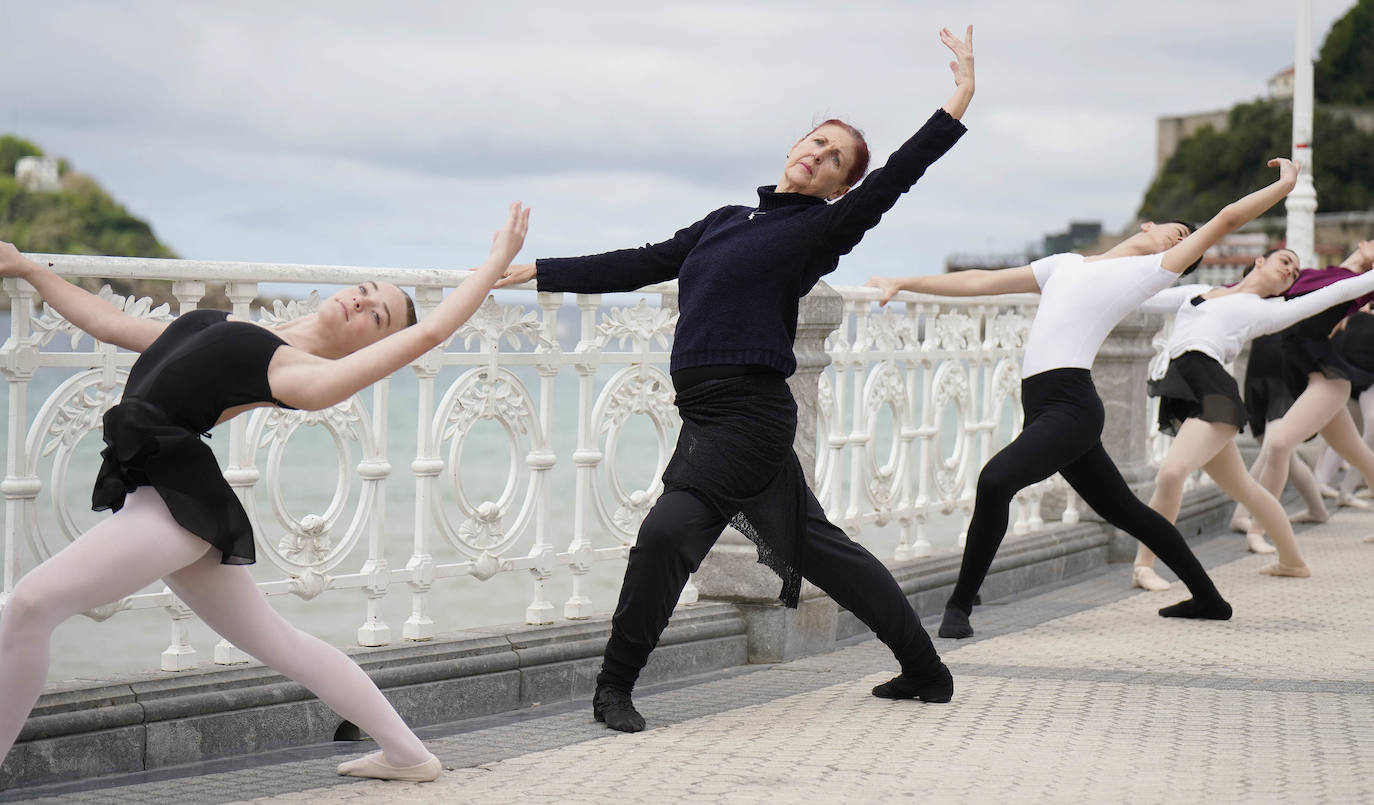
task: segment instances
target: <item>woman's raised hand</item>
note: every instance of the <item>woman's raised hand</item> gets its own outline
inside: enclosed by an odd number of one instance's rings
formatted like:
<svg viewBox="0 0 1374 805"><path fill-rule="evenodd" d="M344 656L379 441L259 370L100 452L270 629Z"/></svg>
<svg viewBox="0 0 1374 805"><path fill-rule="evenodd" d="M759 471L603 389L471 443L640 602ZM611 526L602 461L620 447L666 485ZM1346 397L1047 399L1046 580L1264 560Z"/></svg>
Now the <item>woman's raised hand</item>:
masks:
<svg viewBox="0 0 1374 805"><path fill-rule="evenodd" d="M953 52L956 60L949 63L950 68L953 73L956 86L963 88L972 89L974 77L973 34L973 27L970 23L967 27L965 37L962 41L954 36L947 28L942 28L939 34L941 42Z"/></svg>
<svg viewBox="0 0 1374 805"><path fill-rule="evenodd" d="M495 233L490 255L504 265L510 262L522 247L527 233L530 210L523 207L520 202L515 202L510 205L508 217L502 228Z"/></svg>
<svg viewBox="0 0 1374 805"><path fill-rule="evenodd" d="M1270 167L1275 167L1279 168L1279 181L1295 184L1300 167L1300 163L1296 163L1286 158L1275 158L1268 161L1267 165Z"/></svg>

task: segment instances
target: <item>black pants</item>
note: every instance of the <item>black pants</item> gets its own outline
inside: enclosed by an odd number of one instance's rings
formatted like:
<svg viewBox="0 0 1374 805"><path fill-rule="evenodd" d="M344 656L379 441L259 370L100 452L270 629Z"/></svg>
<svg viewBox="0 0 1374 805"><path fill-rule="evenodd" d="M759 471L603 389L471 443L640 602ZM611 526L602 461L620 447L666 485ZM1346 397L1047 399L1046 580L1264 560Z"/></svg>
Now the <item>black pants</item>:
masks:
<svg viewBox="0 0 1374 805"><path fill-rule="evenodd" d="M971 613L974 600L1006 532L1011 501L1017 492L1058 472L1094 511L1110 524L1129 533L1157 555L1181 579L1197 599L1208 600L1221 596L1175 527L1134 495L1100 442L1105 412L1088 370L1064 368L1040 373L1022 380L1023 430L1012 442L990 459L980 474L960 572L947 606Z"/></svg>
<svg viewBox="0 0 1374 805"><path fill-rule="evenodd" d="M661 635L690 574L696 570L729 521L690 491L676 490L663 494L648 514L632 548L597 684L630 691ZM802 575L828 594L840 606L854 614L892 649L904 672L923 675L940 662L931 641L893 576L879 560L829 521L815 496L808 491L807 530Z"/></svg>

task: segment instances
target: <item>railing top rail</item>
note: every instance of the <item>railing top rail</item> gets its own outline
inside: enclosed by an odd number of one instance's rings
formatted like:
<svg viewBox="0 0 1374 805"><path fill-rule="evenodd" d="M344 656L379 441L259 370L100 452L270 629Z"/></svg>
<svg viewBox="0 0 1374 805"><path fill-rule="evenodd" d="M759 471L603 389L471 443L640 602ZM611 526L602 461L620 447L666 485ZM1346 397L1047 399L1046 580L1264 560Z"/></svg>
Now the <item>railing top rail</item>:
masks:
<svg viewBox="0 0 1374 805"><path fill-rule="evenodd" d="M405 286L453 287L461 284L471 272L467 270L445 269L291 264L193 260L183 259L30 253L29 257L35 261L51 264L54 272L64 276L84 276L121 279L187 280L222 282L246 281L259 282L321 282L337 284L379 280ZM675 288L675 283L660 283L640 290L647 293L661 293ZM536 290L532 282L511 288Z"/></svg>

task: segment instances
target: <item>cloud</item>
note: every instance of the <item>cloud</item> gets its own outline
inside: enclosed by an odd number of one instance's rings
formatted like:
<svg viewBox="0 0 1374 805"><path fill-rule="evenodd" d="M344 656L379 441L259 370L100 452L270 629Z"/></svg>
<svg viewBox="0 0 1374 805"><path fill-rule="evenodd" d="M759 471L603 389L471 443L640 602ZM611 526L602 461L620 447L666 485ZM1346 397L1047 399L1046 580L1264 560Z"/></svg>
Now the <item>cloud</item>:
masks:
<svg viewBox="0 0 1374 805"><path fill-rule="evenodd" d="M1226 106L1261 95L1268 77L1292 62L1292 3L1228 0L1203 4L1174 0L1136 7L1075 0L1048 5L1011 2L626 2L192 3L146 0L130 4L83 2L13 4L6 9L7 63L27 68L0 71L0 130L26 135L95 176L184 255L209 258L394 265L460 265L480 257L505 202L516 197L536 206L528 254L583 253L661 239L722 203L750 203L755 186L776 181L785 149L815 120L834 115L851 119L868 133L878 165L947 96L951 84L936 29L976 22L979 91L968 117L970 133L841 265L836 281L859 282L870 273L939 271L946 253L1018 248L1074 218L1101 219L1111 228L1129 221L1153 173L1155 117ZM1316 41L1350 2L1316 0Z"/></svg>

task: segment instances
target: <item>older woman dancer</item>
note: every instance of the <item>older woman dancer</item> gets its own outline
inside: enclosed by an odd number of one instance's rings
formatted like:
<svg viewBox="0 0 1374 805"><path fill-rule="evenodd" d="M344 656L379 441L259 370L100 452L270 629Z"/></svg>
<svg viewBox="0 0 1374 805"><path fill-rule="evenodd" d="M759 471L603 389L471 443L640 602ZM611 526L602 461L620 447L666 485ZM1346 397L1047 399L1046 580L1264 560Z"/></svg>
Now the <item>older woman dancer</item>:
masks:
<svg viewBox="0 0 1374 805"><path fill-rule="evenodd" d="M1337 324L1374 298L1373 293L1352 301L1338 303L1282 331L1290 387L1297 397L1286 414L1268 427L1251 474L1276 497L1286 483L1291 458L1298 445L1319 432L1329 445L1370 482L1374 482L1374 451L1363 442L1346 406L1351 392L1351 377L1358 373L1335 350L1329 335ZM1341 265L1318 270L1304 269L1285 295L1291 297L1307 294L1331 284L1369 271L1374 265L1374 241L1361 241ZM1251 534L1260 533L1259 523L1251 523Z"/></svg>
<svg viewBox="0 0 1374 805"><path fill-rule="evenodd" d="M1293 536L1292 527L1279 501L1247 473L1234 438L1246 422L1246 411L1236 383L1223 365L1234 361L1247 341L1259 334L1275 332L1335 305L1374 291L1374 272L1329 285L1313 293L1290 299L1267 299L1281 294L1298 278L1298 256L1289 249L1277 249L1256 260L1254 267L1233 286L1184 285L1165 289L1140 307L1144 312L1173 312L1177 314L1167 349L1171 359L1164 377L1150 383L1150 394L1160 397L1159 430L1175 437L1160 467L1149 506L1172 522L1177 519L1186 477L1202 467L1230 497L1247 506L1271 534L1278 551L1278 561L1259 570L1271 576L1310 577ZM1154 555L1141 544L1133 568L1133 585L1148 590L1164 590L1170 585L1153 570Z"/></svg>
<svg viewBox="0 0 1374 805"><path fill-rule="evenodd" d="M19 580L0 616L0 758L8 753L43 686L48 667L49 637L58 623L75 614L125 597L160 579L211 628L260 661L307 687L338 713L375 738L382 751L340 765L339 774L414 781L432 781L442 769L361 668L339 650L291 626L267 604L243 565L255 561L251 524L199 434L251 408L275 405L314 410L329 407L410 363L440 343L472 314L523 243L529 212L514 203L486 261L418 325L408 295L392 284L369 282L333 294L314 314L274 329L228 318L225 312L197 309L168 324L129 316L20 254L12 244L0 243L0 276L25 278L62 316L101 341L142 353L130 371L122 401L105 413L103 462L93 496L93 507L116 512Z"/></svg>
<svg viewBox="0 0 1374 805"><path fill-rule="evenodd" d="M1026 344L1022 372L1023 430L985 465L980 475L960 572L939 629L940 637L965 638L974 634L969 620L977 592L1006 533L1010 501L1019 490L1059 472L1093 510L1152 549L1185 583L1194 597L1159 611L1160 616L1228 620L1232 611L1173 525L1134 496L1100 442L1105 410L1091 379L1090 366L1106 335L1123 317L1196 265L1210 245L1281 200L1293 187L1297 171L1287 159L1268 162L1280 168L1280 180L1233 203L1194 233L1183 223L1145 224L1140 232L1098 257L1058 254L1021 267L899 279L875 277L868 282L882 290L882 304L901 290L952 296L1039 292L1042 296Z"/></svg>
<svg viewBox="0 0 1374 805"><path fill-rule="evenodd" d="M897 657L902 674L872 690L875 696L947 703L952 697L953 680L902 591L883 564L828 521L806 482L793 449L797 408L784 379L796 369L793 347L800 298L816 284L966 130L960 121L974 93L972 26L962 41L944 29L939 38L953 53L954 93L910 139L856 189L868 162L868 149L858 131L840 121L826 121L791 146L778 185L760 188L757 208L727 205L661 243L585 257L550 259L514 266L496 287L536 279L539 290L590 293L625 291L678 277L679 317L669 366L683 423L675 452L663 476L665 490L643 521L629 559L593 699L593 716L614 730L633 732L646 727L630 692L668 621L681 590L728 523L757 543L761 560L783 578L782 602L796 607L802 577L811 581L875 632Z"/></svg>

